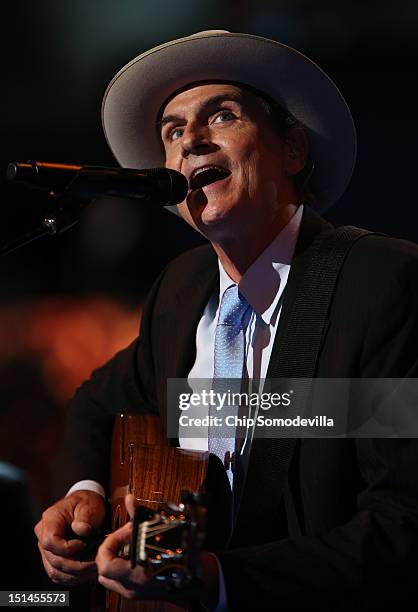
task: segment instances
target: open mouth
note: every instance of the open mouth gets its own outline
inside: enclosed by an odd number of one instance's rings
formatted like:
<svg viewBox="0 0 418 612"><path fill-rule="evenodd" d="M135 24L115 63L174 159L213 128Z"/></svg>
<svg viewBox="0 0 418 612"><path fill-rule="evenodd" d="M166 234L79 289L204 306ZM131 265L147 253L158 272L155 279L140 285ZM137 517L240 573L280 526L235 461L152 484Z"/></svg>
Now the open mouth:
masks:
<svg viewBox="0 0 418 612"><path fill-rule="evenodd" d="M189 184L192 191L202 188L217 181L222 180L230 176L231 172L227 169L220 166L213 165L209 165L197 169L193 171L190 177Z"/></svg>

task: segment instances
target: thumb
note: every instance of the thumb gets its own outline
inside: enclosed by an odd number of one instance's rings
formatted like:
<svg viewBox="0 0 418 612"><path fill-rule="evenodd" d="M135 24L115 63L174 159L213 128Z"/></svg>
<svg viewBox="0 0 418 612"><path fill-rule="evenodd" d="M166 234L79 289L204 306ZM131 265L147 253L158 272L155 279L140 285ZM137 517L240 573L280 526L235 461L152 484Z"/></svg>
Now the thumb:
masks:
<svg viewBox="0 0 418 612"><path fill-rule="evenodd" d="M100 500L89 500L91 499L78 502L74 509L74 518L72 522L71 527L75 534L81 537L86 537L90 535L100 527L104 519L104 503Z"/></svg>
<svg viewBox="0 0 418 612"><path fill-rule="evenodd" d="M130 494L127 494L125 498L125 505L129 515L132 520L134 517L136 504L134 495Z"/></svg>

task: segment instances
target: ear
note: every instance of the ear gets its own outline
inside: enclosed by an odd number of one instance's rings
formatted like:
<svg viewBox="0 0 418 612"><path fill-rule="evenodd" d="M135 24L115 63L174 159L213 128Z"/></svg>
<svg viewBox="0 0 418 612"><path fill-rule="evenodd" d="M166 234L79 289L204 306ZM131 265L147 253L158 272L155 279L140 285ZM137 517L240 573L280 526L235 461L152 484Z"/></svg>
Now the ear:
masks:
<svg viewBox="0 0 418 612"><path fill-rule="evenodd" d="M300 172L305 166L309 151L308 139L304 129L300 126L296 126L289 128L284 141L285 147L285 167L288 173L294 176Z"/></svg>

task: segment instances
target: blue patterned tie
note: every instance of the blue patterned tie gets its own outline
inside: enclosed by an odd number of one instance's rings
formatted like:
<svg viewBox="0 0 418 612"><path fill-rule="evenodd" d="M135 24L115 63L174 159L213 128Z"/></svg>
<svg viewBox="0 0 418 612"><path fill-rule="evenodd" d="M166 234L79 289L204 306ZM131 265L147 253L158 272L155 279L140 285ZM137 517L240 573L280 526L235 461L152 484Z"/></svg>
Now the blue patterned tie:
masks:
<svg viewBox="0 0 418 612"><path fill-rule="evenodd" d="M216 330L215 341L214 366L214 375L213 388L215 392L239 392L241 388L241 380L244 369L245 347L245 333L244 326L247 312L250 308L249 304L240 293L237 285L232 285L226 289L222 297ZM235 432L233 428L227 428L230 437L219 437L226 434L226 429L220 432L218 427L209 427L208 436L209 451L218 456L227 468L226 457L231 457L235 447ZM215 407L210 406L209 415L219 415ZM232 484L232 470L228 469L228 476L230 484ZM235 411L238 413L238 406ZM231 410L227 410L230 415Z"/></svg>

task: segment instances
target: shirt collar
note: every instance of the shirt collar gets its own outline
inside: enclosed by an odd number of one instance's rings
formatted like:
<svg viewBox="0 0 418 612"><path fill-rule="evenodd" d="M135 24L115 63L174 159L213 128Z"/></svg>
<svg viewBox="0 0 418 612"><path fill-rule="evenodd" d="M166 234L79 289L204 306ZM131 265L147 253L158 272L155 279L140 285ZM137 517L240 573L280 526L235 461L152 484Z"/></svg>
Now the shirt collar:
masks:
<svg viewBox="0 0 418 612"><path fill-rule="evenodd" d="M286 283L298 236L303 212L303 205L301 205L287 224L252 264L241 278L239 285L239 290L249 303L254 311L266 324L270 324ZM220 296L222 296L225 290L234 283L224 269L220 261L218 259L220 274Z"/></svg>

